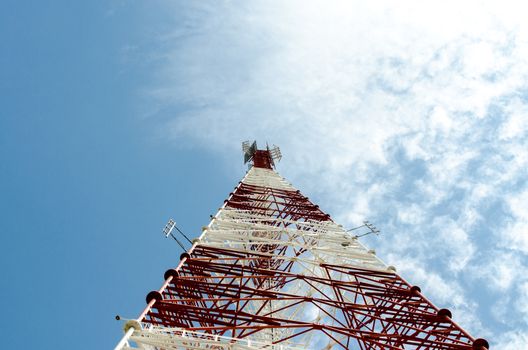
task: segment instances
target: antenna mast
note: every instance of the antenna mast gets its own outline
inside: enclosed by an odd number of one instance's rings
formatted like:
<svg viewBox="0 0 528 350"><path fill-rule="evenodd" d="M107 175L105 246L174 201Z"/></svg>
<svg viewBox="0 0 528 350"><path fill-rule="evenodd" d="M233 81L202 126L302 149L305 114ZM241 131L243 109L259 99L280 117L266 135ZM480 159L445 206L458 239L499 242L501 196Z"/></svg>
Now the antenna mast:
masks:
<svg viewBox="0 0 528 350"><path fill-rule="evenodd" d="M165 272L162 286L146 295L147 306L137 319L127 321L124 326L125 336L115 349L268 349L272 350L315 349L408 349L479 350L490 349L485 339L476 339L454 322L450 311L433 305L422 293L419 287L411 284L398 275L394 267L385 265L375 254L360 243L357 237L380 231L367 221L360 226L347 231L275 171L275 163L283 157L278 147L258 149L257 144L246 141L242 145L245 163L250 163L250 169L189 249L181 255L179 262ZM171 219L163 232L169 236L176 225ZM354 235L361 228L367 232Z"/></svg>

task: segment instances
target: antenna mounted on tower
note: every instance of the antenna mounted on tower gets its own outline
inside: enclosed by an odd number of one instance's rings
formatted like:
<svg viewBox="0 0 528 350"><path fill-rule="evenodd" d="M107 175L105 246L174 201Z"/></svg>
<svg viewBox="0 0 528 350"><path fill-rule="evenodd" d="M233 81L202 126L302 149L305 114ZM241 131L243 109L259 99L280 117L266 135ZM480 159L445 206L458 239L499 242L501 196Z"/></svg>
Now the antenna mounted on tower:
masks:
<svg viewBox="0 0 528 350"><path fill-rule="evenodd" d="M266 149L262 150L258 150L256 140L251 145L249 140L242 143L242 150L244 153L244 164L252 161L252 165L258 167L271 169L275 166L275 162L281 160L282 156L281 152L278 146L274 145L270 148L266 143Z"/></svg>
<svg viewBox="0 0 528 350"><path fill-rule="evenodd" d="M242 149L244 153L244 164L245 164L253 159L253 157L257 149L257 145L255 140L250 146L250 141L244 141L242 144Z"/></svg>
<svg viewBox="0 0 528 350"><path fill-rule="evenodd" d="M274 161L280 161L282 157L282 155L279 147L275 145L274 144L272 149L270 149L268 148L269 151L271 156Z"/></svg>
<svg viewBox="0 0 528 350"><path fill-rule="evenodd" d="M353 237L358 238L371 234L375 234L378 235L381 231L374 226L375 225L371 223L367 220L365 220L364 222L363 220L363 225L359 226L346 230L346 232L356 231L357 230L362 228L366 228L369 230L366 232L362 232L364 233L357 234Z"/></svg>

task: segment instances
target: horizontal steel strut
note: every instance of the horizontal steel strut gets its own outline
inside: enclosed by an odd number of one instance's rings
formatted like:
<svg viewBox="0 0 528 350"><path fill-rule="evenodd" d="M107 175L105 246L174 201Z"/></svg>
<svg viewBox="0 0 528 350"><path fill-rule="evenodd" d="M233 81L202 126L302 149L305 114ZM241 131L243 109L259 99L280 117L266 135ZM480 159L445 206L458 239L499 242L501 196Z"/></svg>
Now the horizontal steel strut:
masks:
<svg viewBox="0 0 528 350"><path fill-rule="evenodd" d="M148 349L431 349L488 349L486 340L473 338L452 320L450 310L438 308L423 296L419 288L408 283L350 234L275 172L270 165L274 162L260 159L261 166L253 166L189 251L183 254L179 265L165 273L165 282L161 289L147 296L147 307L138 320L140 325L129 331L123 349L132 348L133 343ZM266 157L265 153L255 153L255 157Z"/></svg>

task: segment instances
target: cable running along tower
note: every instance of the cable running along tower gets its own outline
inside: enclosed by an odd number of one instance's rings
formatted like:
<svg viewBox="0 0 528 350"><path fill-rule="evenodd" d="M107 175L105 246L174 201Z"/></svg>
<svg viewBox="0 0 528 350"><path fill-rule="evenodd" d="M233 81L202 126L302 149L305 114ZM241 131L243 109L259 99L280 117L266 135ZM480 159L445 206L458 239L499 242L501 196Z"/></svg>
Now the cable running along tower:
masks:
<svg viewBox="0 0 528 350"><path fill-rule="evenodd" d="M148 293L146 298L147 306L137 320L129 320L124 327L125 334L116 350L139 349L267 349L271 350L308 349L427 349L482 350L490 348L485 339L475 339L454 322L450 310L438 308L425 298L418 287L410 284L399 276L393 267L387 266L340 225L274 171L274 164L281 156L278 148L260 150L246 142L243 146L246 162L251 162L252 166L189 250L182 254L178 265L164 273L164 282L159 290Z"/></svg>

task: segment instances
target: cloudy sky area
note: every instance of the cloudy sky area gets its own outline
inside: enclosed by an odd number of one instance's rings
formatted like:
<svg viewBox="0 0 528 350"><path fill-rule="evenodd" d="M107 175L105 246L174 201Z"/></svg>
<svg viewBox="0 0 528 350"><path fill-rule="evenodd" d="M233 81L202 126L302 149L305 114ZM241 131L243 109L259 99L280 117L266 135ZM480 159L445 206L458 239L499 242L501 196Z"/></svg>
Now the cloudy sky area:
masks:
<svg viewBox="0 0 528 350"><path fill-rule="evenodd" d="M496 349L528 349L528 279L524 273L528 260L528 137L528 24L518 3L469 1L465 2L334 2L278 1L272 2L164 4L173 21L156 38L156 69L151 82L143 91L149 102L144 115L158 123L167 140L204 149L224 158L226 166L239 170L239 160L235 156L240 140L254 139L279 145L285 158L278 171L335 217L338 222L352 226L367 217L381 228L383 236L366 240L387 263L395 265L406 279L420 286L438 306L451 308L457 321L475 336L488 338Z"/></svg>
<svg viewBox="0 0 528 350"><path fill-rule="evenodd" d="M397 1L193 1L134 1L114 0L31 2L9 0L0 2L0 267L2 345L10 348L99 349L112 347L120 339L122 323L114 321L115 314L134 319L144 307L145 294L161 285L164 271L179 262L180 249L161 235L161 229L171 216L189 236L196 236L244 173L240 142L254 139L280 146L284 157L277 170L337 221L350 228L367 218L383 231L379 237L366 237L362 240L412 284L418 285L437 306L451 309L455 320L476 337L488 338L494 350L528 349L528 22L521 1Z"/></svg>

